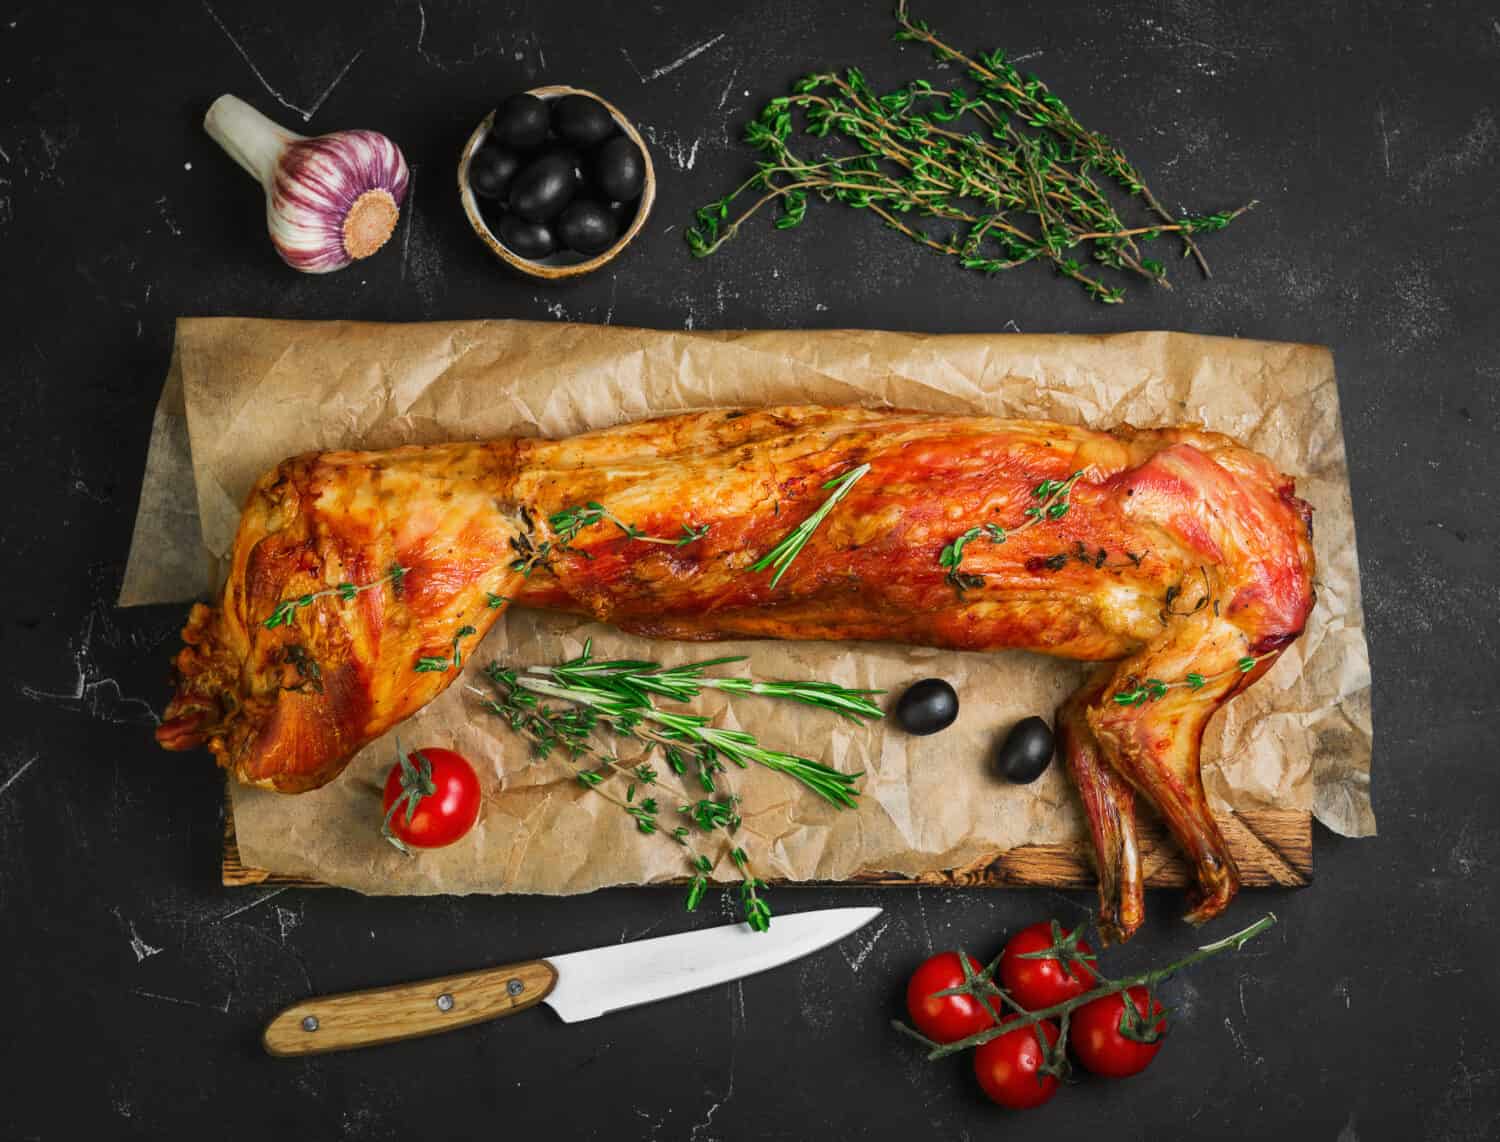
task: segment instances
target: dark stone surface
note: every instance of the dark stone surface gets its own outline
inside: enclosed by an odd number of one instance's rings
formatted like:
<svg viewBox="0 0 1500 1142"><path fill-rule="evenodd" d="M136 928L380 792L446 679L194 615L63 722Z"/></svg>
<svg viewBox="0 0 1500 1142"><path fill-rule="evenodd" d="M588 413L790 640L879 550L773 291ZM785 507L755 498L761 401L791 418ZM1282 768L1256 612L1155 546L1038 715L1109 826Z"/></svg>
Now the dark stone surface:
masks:
<svg viewBox="0 0 1500 1142"><path fill-rule="evenodd" d="M73 5L20 2L0 14L0 248L4 296L5 478L0 859L8 1029L0 1038L0 1137L9 1138L387 1138L476 1136L701 1139L896 1137L1494 1138L1500 1129L1496 959L1497 793L1493 772L1497 661L1495 325L1500 24L1493 4L1066 2L918 6L957 42L1022 55L1095 125L1121 139L1168 203L1208 210L1260 198L1256 214L1207 243L1219 276L1103 309L1039 268L984 281L910 248L866 219L815 206L800 232L756 231L712 261L691 261L680 240L691 210L744 175L738 129L750 110L812 66L858 62L887 86L927 65L891 43L885 1L750 6L422 3ZM723 990L566 1028L544 1012L430 1041L308 1062L273 1062L256 1045L263 1019L306 993L382 983L686 927L675 891L615 891L578 899L368 900L341 893L225 892L216 886L220 781L205 757L164 755L149 740L183 607L114 610L153 409L179 313L402 320L493 315L677 327L772 326L1100 332L1152 327L1326 343L1338 353L1375 670L1378 840L1317 839L1318 884L1304 892L1246 894L1232 920L1275 909L1284 923L1241 957L1205 966L1176 986L1180 1026L1153 1071L1125 1085L1086 1082L1039 1113L1012 1117L983 1104L962 1064L926 1066L887 1029L907 971L931 949L959 944L988 955L1004 932L1048 914L1082 915L1085 893L781 890L779 908L878 901L888 918L838 950ZM663 190L648 233L614 271L550 290L504 274L467 231L453 191L453 159L470 126L503 94L540 80L580 82L616 100L653 135ZM267 246L257 190L200 131L206 104L228 89L305 131L369 125L395 136L416 168L414 211L391 249L334 277L298 277ZM1167 894L1152 894L1152 921L1116 964L1155 962L1194 942Z"/></svg>

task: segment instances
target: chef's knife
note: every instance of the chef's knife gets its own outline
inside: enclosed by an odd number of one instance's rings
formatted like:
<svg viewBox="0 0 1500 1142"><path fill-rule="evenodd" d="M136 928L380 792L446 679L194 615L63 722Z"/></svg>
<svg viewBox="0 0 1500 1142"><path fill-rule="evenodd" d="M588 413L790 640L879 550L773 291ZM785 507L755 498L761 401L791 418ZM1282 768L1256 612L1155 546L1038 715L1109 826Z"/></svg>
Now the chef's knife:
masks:
<svg viewBox="0 0 1500 1142"><path fill-rule="evenodd" d="M375 1045L442 1032L521 1011L544 1001L568 1024L720 984L774 968L826 947L868 923L882 911L876 907L848 907L777 916L768 932L756 933L741 923L576 952L401 985L309 999L283 1010L269 1023L262 1038L265 1049L274 1056L298 1056Z"/></svg>

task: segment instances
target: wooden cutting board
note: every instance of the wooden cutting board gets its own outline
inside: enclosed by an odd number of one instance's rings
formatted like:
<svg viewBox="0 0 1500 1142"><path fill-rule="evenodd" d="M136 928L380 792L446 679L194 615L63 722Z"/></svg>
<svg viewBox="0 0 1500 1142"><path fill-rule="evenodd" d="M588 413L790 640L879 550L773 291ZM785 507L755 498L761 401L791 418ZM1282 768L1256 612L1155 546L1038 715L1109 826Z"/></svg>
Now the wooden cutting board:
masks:
<svg viewBox="0 0 1500 1142"><path fill-rule="evenodd" d="M1072 888L1093 886L1095 877L1087 840L1060 844L1030 845L984 854L965 866L910 875L867 869L842 882L810 882L815 884L912 885L943 887L983 887L1038 886ZM1245 887L1303 887L1312 881L1312 835L1310 813L1298 810L1269 809L1217 815ZM1183 887L1189 883L1188 867L1155 821L1142 822L1138 832L1145 884L1149 887ZM222 883L229 887L274 886L327 887L319 882L280 875L244 865L240 859L231 804L227 797L221 872Z"/></svg>

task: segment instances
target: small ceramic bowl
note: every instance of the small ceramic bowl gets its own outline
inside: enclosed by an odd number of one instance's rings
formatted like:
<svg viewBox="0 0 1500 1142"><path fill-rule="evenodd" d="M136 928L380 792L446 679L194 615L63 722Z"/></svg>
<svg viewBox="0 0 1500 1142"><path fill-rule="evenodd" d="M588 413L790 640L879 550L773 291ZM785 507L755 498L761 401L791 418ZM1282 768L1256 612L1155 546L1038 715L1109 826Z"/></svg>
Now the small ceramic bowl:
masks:
<svg viewBox="0 0 1500 1142"><path fill-rule="evenodd" d="M539 279L558 280L586 274L612 261L641 231L654 201L656 182L651 155L638 131L612 104L592 92L567 85L549 85L531 89L529 93L547 101L573 94L583 95L601 104L610 114L624 134L632 140L643 156L645 171L644 184L632 222L612 246L598 255L589 256L570 251L558 251L541 259L528 259L508 249L487 224L469 182L469 169L473 156L492 131L495 113L491 111L474 130L463 149L458 168L458 182L462 207L474 231L495 256L520 271Z"/></svg>

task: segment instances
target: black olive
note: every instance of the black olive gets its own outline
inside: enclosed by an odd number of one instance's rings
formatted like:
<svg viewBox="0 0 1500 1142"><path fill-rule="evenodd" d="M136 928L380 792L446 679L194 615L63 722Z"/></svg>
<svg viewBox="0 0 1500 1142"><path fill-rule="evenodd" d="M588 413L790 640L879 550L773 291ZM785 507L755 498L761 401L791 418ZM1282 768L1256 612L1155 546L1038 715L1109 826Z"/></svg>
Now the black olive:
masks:
<svg viewBox="0 0 1500 1142"><path fill-rule="evenodd" d="M478 195L495 200L504 200L508 193L510 185L520 166L520 160L515 154L500 147L486 143L475 152L469 165L469 179L472 190Z"/></svg>
<svg viewBox="0 0 1500 1142"><path fill-rule="evenodd" d="M618 236L618 230L614 219L606 207L590 200L577 200L570 204L558 218L557 233L563 245L581 254L595 255L603 252L613 245Z"/></svg>
<svg viewBox="0 0 1500 1142"><path fill-rule="evenodd" d="M504 146L519 149L528 149L538 147L546 141L549 127L549 117L546 102L528 93L518 93L505 100L496 111L491 134Z"/></svg>
<svg viewBox="0 0 1500 1142"><path fill-rule="evenodd" d="M645 182L645 162L640 150L630 138L622 135L607 142L595 153L592 165L593 180L606 197L613 201L629 201L640 195Z"/></svg>
<svg viewBox="0 0 1500 1142"><path fill-rule="evenodd" d="M1048 768L1055 751L1054 735L1046 720L1036 716L1030 716L1016 723L1007 735L997 752L997 767L1002 776L1014 783L1026 784L1034 781Z"/></svg>
<svg viewBox="0 0 1500 1142"><path fill-rule="evenodd" d="M616 201L608 203L608 209L615 223L618 232L622 234L627 230L634 221L638 210L638 203L634 201L621 202Z"/></svg>
<svg viewBox="0 0 1500 1142"><path fill-rule="evenodd" d="M512 210L531 221L541 221L553 219L572 201L579 184L576 156L566 152L553 152L534 160L516 175L511 186L509 201Z"/></svg>
<svg viewBox="0 0 1500 1142"><path fill-rule="evenodd" d="M528 221L513 214L506 214L495 229L501 243L514 253L524 258L533 259L545 257L555 251L557 243L553 233L545 223Z"/></svg>
<svg viewBox="0 0 1500 1142"><path fill-rule="evenodd" d="M929 678L914 683L901 695L895 706L895 715L902 728L913 735L926 736L946 728L955 721L958 711L958 697L953 687L943 679Z"/></svg>
<svg viewBox="0 0 1500 1142"><path fill-rule="evenodd" d="M597 101L587 96L574 94L551 101L551 123L553 131L563 140L581 147L590 147L603 141L617 130L617 124L607 109Z"/></svg>

